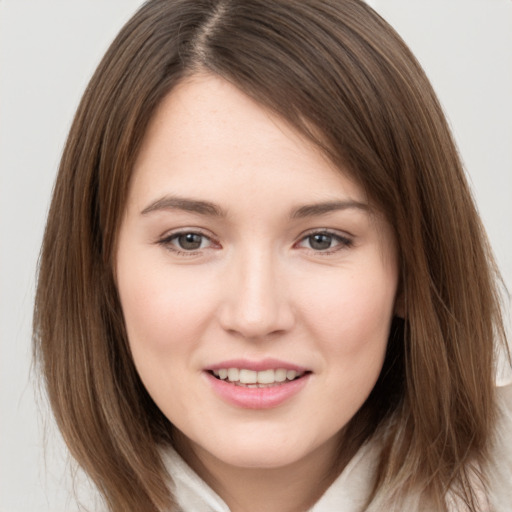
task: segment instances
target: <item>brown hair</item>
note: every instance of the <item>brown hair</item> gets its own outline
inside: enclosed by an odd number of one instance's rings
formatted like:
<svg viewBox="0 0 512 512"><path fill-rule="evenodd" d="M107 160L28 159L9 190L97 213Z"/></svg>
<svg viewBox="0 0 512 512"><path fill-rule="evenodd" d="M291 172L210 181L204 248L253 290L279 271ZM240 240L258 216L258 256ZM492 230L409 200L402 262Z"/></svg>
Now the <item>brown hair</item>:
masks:
<svg viewBox="0 0 512 512"><path fill-rule="evenodd" d="M113 275L117 231L124 208L132 167L148 124L163 97L185 77L200 71L219 75L285 119L319 145L335 163L343 163L395 229L401 267L401 291L405 320L395 319L381 376L368 400L347 426L343 449L352 454L370 437L380 435L383 448L371 502L386 494L396 503L410 491L422 492L439 512L446 509L445 494L451 488L475 512L474 480L484 468L495 419L494 360L495 339L505 339L496 284L497 272L442 110L425 75L404 43L388 24L360 0L150 0L125 25L102 60L81 101L64 150L47 223L41 255L34 321L35 356L40 365L55 417L71 453L97 485L112 511L172 509L172 498L157 446L172 442L172 427L145 391L131 359Z"/></svg>

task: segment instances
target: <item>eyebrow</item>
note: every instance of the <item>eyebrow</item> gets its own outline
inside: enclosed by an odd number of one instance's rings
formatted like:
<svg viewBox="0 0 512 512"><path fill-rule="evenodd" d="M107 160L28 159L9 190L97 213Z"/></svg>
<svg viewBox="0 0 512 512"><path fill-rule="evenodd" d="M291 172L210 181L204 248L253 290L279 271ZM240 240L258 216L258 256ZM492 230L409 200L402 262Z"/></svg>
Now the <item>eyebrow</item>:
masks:
<svg viewBox="0 0 512 512"><path fill-rule="evenodd" d="M214 203L207 201L175 196L164 196L151 203L140 212L143 216L155 211L166 210L181 210L194 213L221 218L225 218L228 214L223 209ZM323 215L336 211L351 209L356 209L367 212L371 209L368 204L352 200L336 200L309 204L301 206L292 210L289 217L293 219L298 219Z"/></svg>
<svg viewBox="0 0 512 512"><path fill-rule="evenodd" d="M161 210L182 210L208 216L219 217L226 217L226 212L221 208L213 203L206 201L174 196L165 196L153 202L141 211L142 215Z"/></svg>
<svg viewBox="0 0 512 512"><path fill-rule="evenodd" d="M343 200L341 201L330 201L310 204L299 207L293 210L291 214L291 219L297 219L322 215L337 211L349 209L357 209L365 212L369 212L370 208L368 204L352 200Z"/></svg>

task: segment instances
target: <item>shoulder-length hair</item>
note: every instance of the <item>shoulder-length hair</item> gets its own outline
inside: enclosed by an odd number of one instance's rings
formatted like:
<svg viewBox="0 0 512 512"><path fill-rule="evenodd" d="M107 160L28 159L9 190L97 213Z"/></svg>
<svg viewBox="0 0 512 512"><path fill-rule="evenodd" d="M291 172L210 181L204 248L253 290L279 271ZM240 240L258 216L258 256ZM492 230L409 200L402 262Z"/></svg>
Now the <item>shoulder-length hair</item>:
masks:
<svg viewBox="0 0 512 512"><path fill-rule="evenodd" d="M72 455L95 482L112 511L172 509L173 499L158 447L172 442L172 426L152 401L140 381L131 358L113 273L117 233L124 209L132 168L147 126L162 99L184 78L200 71L225 78L262 105L281 116L320 147L334 163L342 164L394 227L401 269L400 293L405 319L394 321L382 374L370 397L347 426L342 450L351 454L372 437L380 435L382 451L370 503L385 493L395 501L410 491L421 492L440 511L444 510L447 489L454 489L472 511L476 510L473 481L484 468L495 420L494 340L504 338L496 281L497 271L448 126L431 86L417 61L394 30L361 0L148 0L118 34L88 85L71 128L56 181L41 253L34 322L34 347L56 420Z"/></svg>

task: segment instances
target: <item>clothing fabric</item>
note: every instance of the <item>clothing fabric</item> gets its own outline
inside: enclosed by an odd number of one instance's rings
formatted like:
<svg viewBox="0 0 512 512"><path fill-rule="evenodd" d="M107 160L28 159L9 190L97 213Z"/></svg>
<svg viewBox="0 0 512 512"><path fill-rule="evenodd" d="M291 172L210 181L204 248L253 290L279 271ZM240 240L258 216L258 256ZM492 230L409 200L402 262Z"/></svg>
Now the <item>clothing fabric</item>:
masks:
<svg viewBox="0 0 512 512"><path fill-rule="evenodd" d="M376 451L368 444L361 448L352 459L338 478L329 488L311 510L311 512L333 512L337 511L350 512L360 511L370 490L370 480L367 476L373 473L373 466L376 462ZM224 502L185 462L174 450L170 449L166 452L164 460L167 469L174 481L173 492L182 512L231 512Z"/></svg>
<svg viewBox="0 0 512 512"><path fill-rule="evenodd" d="M339 476L312 508L310 512L381 512L382 504L376 503L367 511L363 509L370 492L378 460L378 447L370 441L359 450ZM501 415L493 450L493 462L490 475L491 491L491 503L482 504L482 512L512 512L512 381L505 386L498 388L498 397ZM230 512L228 506L186 463L172 448L167 448L163 454L164 464L173 481L172 490L181 512ZM419 498L412 496L395 512L436 512L423 505ZM456 499L449 499L451 509L455 512L464 510ZM387 506L385 512L392 512Z"/></svg>

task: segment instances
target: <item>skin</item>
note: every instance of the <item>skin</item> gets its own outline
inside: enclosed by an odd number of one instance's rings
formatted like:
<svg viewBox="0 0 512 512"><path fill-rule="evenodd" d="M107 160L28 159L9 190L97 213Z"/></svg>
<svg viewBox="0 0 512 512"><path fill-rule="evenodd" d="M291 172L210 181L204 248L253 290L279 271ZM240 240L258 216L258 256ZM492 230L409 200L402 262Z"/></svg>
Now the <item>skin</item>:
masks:
<svg viewBox="0 0 512 512"><path fill-rule="evenodd" d="M119 237L116 266L117 283L134 361L143 383L158 406L178 430L178 450L199 475L225 500L231 510L303 510L313 504L336 475L329 473L344 427L366 400L382 368L398 283L397 257L392 230L386 221L370 208L363 190L290 126L224 80L210 75L196 75L177 86L163 101L149 127L136 163ZM236 357L258 362L268 356L307 368L311 373L301 391L277 407L263 410L242 408L226 402L211 388L204 372L207 367ZM215 204L218 213L182 202L169 201L178 197ZM196 233L199 247L190 251L176 233ZM302 208L329 202L329 208Z"/></svg>

